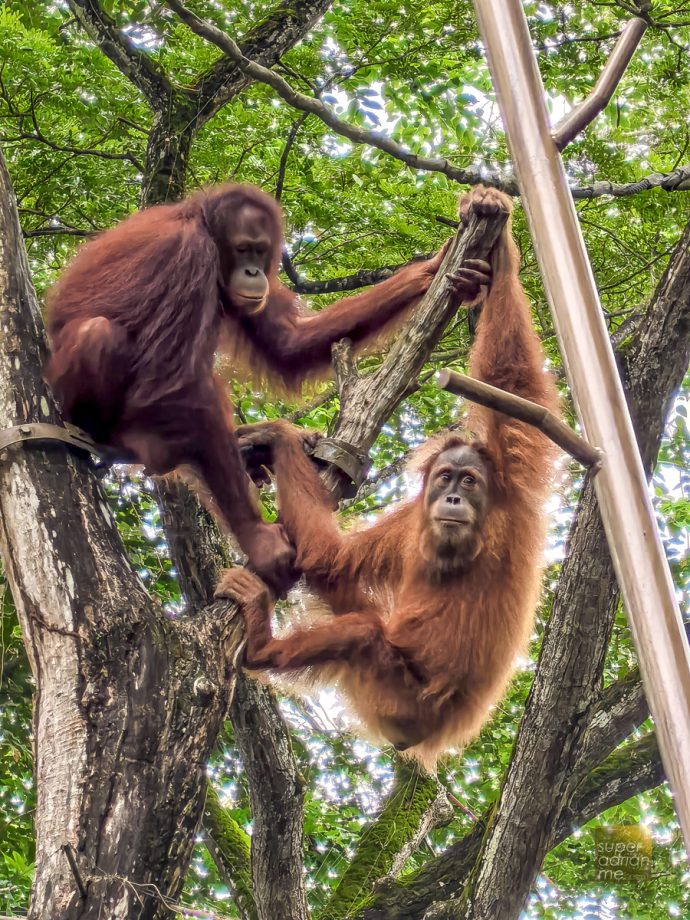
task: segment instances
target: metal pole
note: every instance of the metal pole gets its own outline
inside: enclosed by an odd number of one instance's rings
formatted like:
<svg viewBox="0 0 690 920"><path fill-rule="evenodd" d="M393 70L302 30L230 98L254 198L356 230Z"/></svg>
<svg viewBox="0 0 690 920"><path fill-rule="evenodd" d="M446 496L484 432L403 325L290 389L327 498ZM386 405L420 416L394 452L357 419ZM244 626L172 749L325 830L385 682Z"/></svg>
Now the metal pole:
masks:
<svg viewBox="0 0 690 920"><path fill-rule="evenodd" d="M543 87L520 0L474 0L505 129L570 384L588 442L605 451L602 469L593 480L613 562L630 622L665 770L672 788L686 844L690 849L690 656L670 573L657 528L640 457L563 165L549 127Z"/></svg>

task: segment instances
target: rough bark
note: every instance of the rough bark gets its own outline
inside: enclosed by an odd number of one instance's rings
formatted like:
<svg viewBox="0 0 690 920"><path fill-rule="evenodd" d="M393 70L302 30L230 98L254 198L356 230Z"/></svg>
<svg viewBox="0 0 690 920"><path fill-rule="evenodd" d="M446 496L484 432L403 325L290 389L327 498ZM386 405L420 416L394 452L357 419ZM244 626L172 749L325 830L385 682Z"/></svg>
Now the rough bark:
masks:
<svg viewBox="0 0 690 920"><path fill-rule="evenodd" d="M171 84L167 76L147 52L135 46L118 27L117 23L101 6L97 0L68 0L70 10L77 21L94 43L111 62L138 88L153 107L161 108L161 102L168 97L171 91Z"/></svg>
<svg viewBox="0 0 690 920"><path fill-rule="evenodd" d="M303 876L303 808L304 780L297 771L287 727L278 714L275 700L268 688L243 675L238 681L232 703L231 714L237 745L242 755L249 783L253 831L251 855L253 882L259 920L307 920L309 915Z"/></svg>
<svg viewBox="0 0 690 920"><path fill-rule="evenodd" d="M146 162L140 197L142 207L178 200L185 195L190 152L196 132L196 122L189 105L179 93L175 98L171 94L163 109L154 111L153 121L149 132L146 155Z"/></svg>
<svg viewBox="0 0 690 920"><path fill-rule="evenodd" d="M216 604L193 621L172 622L149 596L128 562L104 494L87 458L58 444L9 447L0 460L0 546L37 687L35 706L35 768L38 802L36 815L37 861L29 916L38 920L71 920L105 916L130 920L169 916L157 894L176 899L183 883L203 802L205 766L225 712L230 688L230 666L239 627L227 604ZM40 376L47 349L39 309L31 282L9 178L0 159L0 427L9 427L25 421L61 422L51 395ZM71 869L65 847L74 858L76 872Z"/></svg>
<svg viewBox="0 0 690 920"><path fill-rule="evenodd" d="M464 259L487 259L506 219L505 214L479 219L472 213L468 224L455 239L424 298L401 329L378 370L365 377L357 377L343 369L339 384L341 409L335 428L335 436L359 453L367 454L387 419L407 393L434 348L457 311L451 300L449 283L444 275L457 271ZM342 497L346 486L341 475L334 467L324 474L324 482L337 498Z"/></svg>
<svg viewBox="0 0 690 920"><path fill-rule="evenodd" d="M308 917L303 872L303 782L298 772L287 728L280 714L276 700L269 688L239 669L235 675L235 687L228 713L233 725L236 743L242 757L249 783L253 830L250 844L254 905L259 920L303 920ZM191 607L201 607L211 601L220 568L232 564L229 544L221 535L211 516L201 508L195 496L182 480L175 478L158 483L157 490L170 549L184 596ZM221 846L211 849L214 858L225 864L226 875L232 876L236 867L234 860L225 863L226 852ZM216 823L204 820L206 830L213 836Z"/></svg>

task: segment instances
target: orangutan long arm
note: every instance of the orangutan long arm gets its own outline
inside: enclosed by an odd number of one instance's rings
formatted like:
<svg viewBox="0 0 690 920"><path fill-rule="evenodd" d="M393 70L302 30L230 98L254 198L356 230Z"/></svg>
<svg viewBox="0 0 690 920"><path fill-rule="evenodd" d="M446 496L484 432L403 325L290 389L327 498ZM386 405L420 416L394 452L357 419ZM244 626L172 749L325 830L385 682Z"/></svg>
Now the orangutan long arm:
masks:
<svg viewBox="0 0 690 920"><path fill-rule="evenodd" d="M271 291L267 308L251 320L249 331L254 343L269 360L272 366L292 385L309 375L328 370L331 359L331 345L344 338L348 338L357 346L375 338L387 324L413 307L427 291L440 264L441 253L430 260L411 263L391 277L360 294L345 298L316 313L303 313L295 296L281 285Z"/></svg>
<svg viewBox="0 0 690 920"><path fill-rule="evenodd" d="M540 341L533 327L529 304L518 277L518 253L507 226L496 244L492 256L493 280L481 315L478 333L470 356L470 376L544 406L552 411L557 411L558 396L553 377L544 370L545 358ZM468 426L486 440L495 455L507 486L524 490L525 494L532 492L548 474L552 466L555 450L553 443L533 427L494 410L475 405L471 408Z"/></svg>

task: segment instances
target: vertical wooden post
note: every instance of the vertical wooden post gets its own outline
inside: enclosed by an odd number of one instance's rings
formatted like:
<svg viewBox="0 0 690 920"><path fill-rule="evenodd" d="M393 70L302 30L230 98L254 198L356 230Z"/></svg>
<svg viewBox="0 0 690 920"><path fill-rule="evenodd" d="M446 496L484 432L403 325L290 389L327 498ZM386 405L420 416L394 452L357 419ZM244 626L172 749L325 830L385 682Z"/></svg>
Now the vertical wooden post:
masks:
<svg viewBox="0 0 690 920"><path fill-rule="evenodd" d="M657 529L647 485L590 266L558 148L551 135L543 89L521 0L474 0L509 145L571 388L587 440L605 452L602 468L594 483L609 546L631 626L664 766L672 788L686 843L690 848L690 655L668 565Z"/></svg>

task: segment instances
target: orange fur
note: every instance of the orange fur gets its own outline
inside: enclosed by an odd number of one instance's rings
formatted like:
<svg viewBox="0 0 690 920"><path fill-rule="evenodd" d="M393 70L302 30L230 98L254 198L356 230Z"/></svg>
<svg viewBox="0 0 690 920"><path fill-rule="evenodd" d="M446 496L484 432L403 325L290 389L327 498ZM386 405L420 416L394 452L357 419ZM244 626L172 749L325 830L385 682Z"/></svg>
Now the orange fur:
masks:
<svg viewBox="0 0 690 920"><path fill-rule="evenodd" d="M199 192L184 201L142 210L84 245L48 295L48 329L54 351L44 371L67 417L101 443L110 445L128 459L144 464L151 473L163 474L185 464L194 468L213 497L214 505L257 571L280 593L295 583L291 549L280 528L263 522L239 455L227 389L213 375L214 353L222 347L232 363L295 392L306 378L322 376L330 370L332 344L348 335L358 347L371 342L397 317L409 310L427 290L440 264L441 253L426 262L412 264L370 290L342 300L320 313L310 314L277 277L283 244L282 212L278 203L254 186L227 184ZM264 293L249 313L231 280L246 269L236 239L257 247L252 268Z"/></svg>
<svg viewBox="0 0 690 920"><path fill-rule="evenodd" d="M388 739L430 766L449 745L466 745L477 733L509 681L517 655L524 649L531 629L539 591L541 558L545 536L544 503L550 489L556 451L553 444L535 428L477 405L470 412L467 426L482 457L488 461L490 502L481 533L480 548L465 567L449 574L434 555L425 503L429 472L438 456L451 447L468 442L460 433L445 434L424 445L420 466L425 485L419 496L384 515L368 530L341 533L316 470L303 452L301 435L284 422L258 426L272 447L282 522L296 548L296 564L305 574L309 588L329 604L334 616L278 638L271 636L269 598L242 576L226 573L219 589L242 602L247 621L248 665L285 672L308 671L316 679L338 680L357 714L375 736ZM493 277L471 356L471 372L476 377L555 410L558 396L551 376L544 371L544 354L532 325L528 303L519 281L517 252L508 223L492 254ZM510 200L497 191L477 188L472 195L473 208L510 207Z"/></svg>

